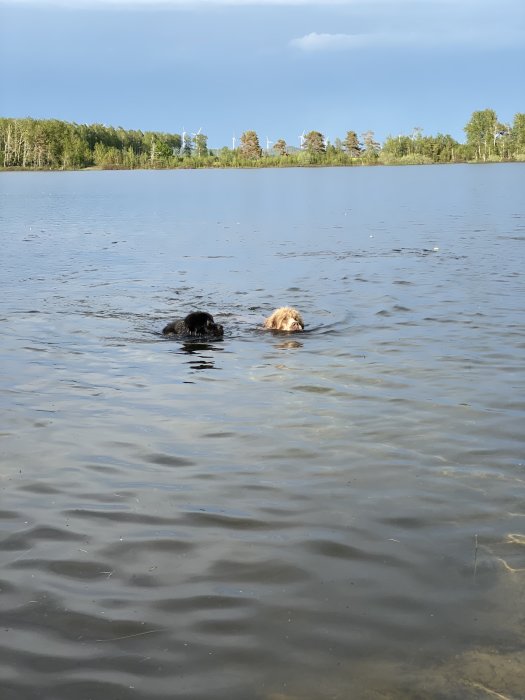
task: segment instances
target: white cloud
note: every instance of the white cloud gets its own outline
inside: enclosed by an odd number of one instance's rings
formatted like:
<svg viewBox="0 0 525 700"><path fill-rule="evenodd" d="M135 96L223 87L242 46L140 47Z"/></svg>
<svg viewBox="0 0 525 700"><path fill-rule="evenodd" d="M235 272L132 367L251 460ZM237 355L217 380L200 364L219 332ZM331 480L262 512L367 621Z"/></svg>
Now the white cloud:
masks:
<svg viewBox="0 0 525 700"><path fill-rule="evenodd" d="M393 28L388 32L382 32L354 34L344 33L322 33L312 32L304 36L292 39L289 43L291 47L306 52L312 52L347 51L365 48L394 48L398 47L413 48L436 48L449 46L478 47L483 47L488 50L513 45L522 45L525 40L525 32L519 28L499 27L486 25L473 28L444 31L437 30L431 31L399 31Z"/></svg>
<svg viewBox="0 0 525 700"><path fill-rule="evenodd" d="M313 32L302 37L291 40L290 45L301 50L306 51L344 50L363 47L372 43L378 43L379 39L379 35L348 34L340 33L334 34Z"/></svg>

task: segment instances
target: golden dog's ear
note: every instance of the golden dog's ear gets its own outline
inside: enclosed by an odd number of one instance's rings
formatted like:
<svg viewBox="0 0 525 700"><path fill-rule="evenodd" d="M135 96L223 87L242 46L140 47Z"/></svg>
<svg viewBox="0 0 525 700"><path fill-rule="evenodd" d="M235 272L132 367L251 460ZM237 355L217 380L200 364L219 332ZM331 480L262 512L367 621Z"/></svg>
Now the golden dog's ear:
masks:
<svg viewBox="0 0 525 700"><path fill-rule="evenodd" d="M265 319L264 323L264 327L268 329L273 329L277 327L274 325L275 321L275 311L272 315Z"/></svg>
<svg viewBox="0 0 525 700"><path fill-rule="evenodd" d="M274 312L265 320L264 326L269 329L278 330L282 322L284 307L272 311Z"/></svg>

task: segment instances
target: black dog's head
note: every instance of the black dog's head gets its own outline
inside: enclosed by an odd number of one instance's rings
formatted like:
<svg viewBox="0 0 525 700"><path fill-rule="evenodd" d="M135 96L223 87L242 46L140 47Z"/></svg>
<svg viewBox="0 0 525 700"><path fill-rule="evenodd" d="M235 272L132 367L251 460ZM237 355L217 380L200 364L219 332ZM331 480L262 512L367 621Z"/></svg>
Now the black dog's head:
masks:
<svg viewBox="0 0 525 700"><path fill-rule="evenodd" d="M212 315L206 312L199 312L191 312L184 320L184 325L186 326L188 333L192 335L223 336L224 330L222 325L215 323Z"/></svg>
<svg viewBox="0 0 525 700"><path fill-rule="evenodd" d="M192 337L222 337L224 333L223 326L214 322L213 316L206 312L197 311L191 313L184 318L175 320L166 325L162 332L165 335L175 335L185 337L189 336Z"/></svg>

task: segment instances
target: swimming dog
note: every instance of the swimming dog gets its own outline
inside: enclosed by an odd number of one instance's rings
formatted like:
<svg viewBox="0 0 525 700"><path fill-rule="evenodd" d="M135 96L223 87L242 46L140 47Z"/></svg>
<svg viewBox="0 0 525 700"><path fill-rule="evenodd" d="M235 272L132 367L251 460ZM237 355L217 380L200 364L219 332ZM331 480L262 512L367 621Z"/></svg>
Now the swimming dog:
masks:
<svg viewBox="0 0 525 700"><path fill-rule="evenodd" d="M207 336L222 337L224 333L223 325L215 323L212 315L206 312L198 311L189 314L183 319L177 319L167 324L161 332L165 335L173 335L197 337L203 337Z"/></svg>
<svg viewBox="0 0 525 700"><path fill-rule="evenodd" d="M291 307L282 307L275 310L264 322L264 327L267 329L292 332L295 331L304 331L304 321L299 311Z"/></svg>

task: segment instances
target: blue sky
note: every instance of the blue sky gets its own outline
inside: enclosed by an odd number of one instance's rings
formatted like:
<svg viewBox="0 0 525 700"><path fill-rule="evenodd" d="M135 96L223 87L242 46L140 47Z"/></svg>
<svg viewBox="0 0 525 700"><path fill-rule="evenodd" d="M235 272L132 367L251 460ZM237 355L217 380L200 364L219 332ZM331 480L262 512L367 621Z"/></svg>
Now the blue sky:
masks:
<svg viewBox="0 0 525 700"><path fill-rule="evenodd" d="M14 117L56 118L79 123L97 122L126 128L181 133L203 130L211 147L232 146L232 137L250 129L257 131L262 145L281 138L298 147L301 131L320 130L328 139L343 138L348 130L373 131L380 142L388 135L410 134L415 126L423 128L423 134L448 133L463 142L463 128L474 110L491 107L502 121L511 122L516 112L525 112L525 0L263 0L0 0L0 115Z"/></svg>

